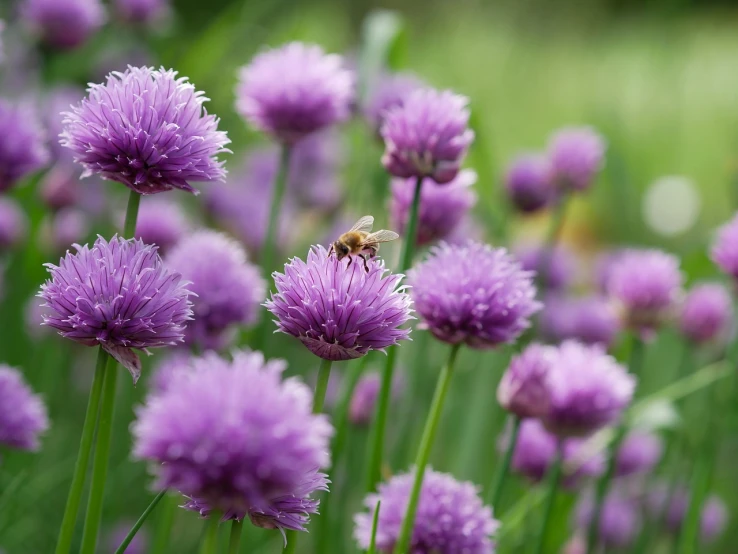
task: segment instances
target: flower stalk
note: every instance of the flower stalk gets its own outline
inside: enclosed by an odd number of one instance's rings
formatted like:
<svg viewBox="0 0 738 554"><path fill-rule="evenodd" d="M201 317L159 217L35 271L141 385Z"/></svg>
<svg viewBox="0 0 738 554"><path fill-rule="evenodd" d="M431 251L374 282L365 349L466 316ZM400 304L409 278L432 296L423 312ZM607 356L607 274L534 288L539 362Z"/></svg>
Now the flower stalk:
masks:
<svg viewBox="0 0 738 554"><path fill-rule="evenodd" d="M322 412L325 400L325 398L329 382L332 363L331 360L322 359L319 370L313 402L313 413L317 414Z"/></svg>
<svg viewBox="0 0 738 554"><path fill-rule="evenodd" d="M490 488L488 496L488 506L497 507L502 494L505 478L508 472L513 453L516 445L522 419L518 415L510 414L509 419L511 426L511 430L510 439L505 451L504 455L497 468L492 482Z"/></svg>
<svg viewBox="0 0 738 554"><path fill-rule="evenodd" d="M206 521L204 534L200 546L200 554L217 554L218 550L218 529L220 521L220 513L214 511Z"/></svg>
<svg viewBox="0 0 738 554"><path fill-rule="evenodd" d="M165 489L158 493L133 526L130 532L129 532L116 550L114 554L125 554L126 550L136 535L139 530L150 514L156 507L160 501L166 494L167 490Z"/></svg>
<svg viewBox="0 0 738 554"><path fill-rule="evenodd" d="M367 491L374 491L381 478L381 468L385 438L385 434L397 353L397 348L390 348L387 352L376 409L374 421L372 426L369 444L369 464L367 478ZM423 177L418 177L416 181L413 199L407 225L401 260L400 271L404 272L408 270L412 264L417 235L419 208L423 181Z"/></svg>
<svg viewBox="0 0 738 554"><path fill-rule="evenodd" d="M238 554L240 545L241 538L243 527L243 520L234 520L232 521L229 540L228 554Z"/></svg>
<svg viewBox="0 0 738 554"><path fill-rule="evenodd" d="M553 463L548 472L547 494L544 507L544 512L543 517L534 552L534 554L542 554L544 549L545 541L548 534L548 529L555 501L559 483L562 474L563 458L563 442L559 441L555 457Z"/></svg>
<svg viewBox="0 0 738 554"><path fill-rule="evenodd" d="M447 364L443 368L439 376L429 414L427 418L416 459L414 480L407 508L395 549L393 554L405 554L409 550L423 479L433 445L445 399L448 392L455 365L456 360L461 344L456 344L451 347Z"/></svg>

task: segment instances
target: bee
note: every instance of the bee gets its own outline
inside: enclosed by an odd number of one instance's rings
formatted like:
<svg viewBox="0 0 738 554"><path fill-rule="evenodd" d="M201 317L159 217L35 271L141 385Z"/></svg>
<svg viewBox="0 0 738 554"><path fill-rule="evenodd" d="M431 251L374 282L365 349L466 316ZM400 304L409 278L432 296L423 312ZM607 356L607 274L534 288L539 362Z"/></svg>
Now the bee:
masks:
<svg viewBox="0 0 738 554"><path fill-rule="evenodd" d="M373 258L377 255L381 243L392 241L400 237L394 231L382 230L371 233L374 220L373 216L362 216L354 225L350 230L342 234L331 246L328 255L330 256L334 250L339 261L349 255L349 262L347 267L351 265L354 256L359 256L363 261L366 272L370 272L367 263L368 259Z"/></svg>

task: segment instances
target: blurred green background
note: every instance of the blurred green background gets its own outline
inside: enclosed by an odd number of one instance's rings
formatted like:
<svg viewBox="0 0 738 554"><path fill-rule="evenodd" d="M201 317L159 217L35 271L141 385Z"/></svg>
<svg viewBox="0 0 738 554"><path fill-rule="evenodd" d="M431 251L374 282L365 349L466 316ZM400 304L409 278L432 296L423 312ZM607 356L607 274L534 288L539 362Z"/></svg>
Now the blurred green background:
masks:
<svg viewBox="0 0 738 554"><path fill-rule="evenodd" d="M602 178L588 196L577 200L563 236L585 256L610 244L654 244L682 255L689 280L716 275L705 253L715 227L734 213L738 194L738 7L729 2L641 1L413 1L403 2L246 0L175 1L173 22L163 28L144 33L109 26L80 51L54 57L46 77L50 83L99 81L92 69L117 52L120 69L143 48L152 62L172 67L190 78L211 100L208 110L219 115L233 142L234 156L226 162L235 168L240 153L263 138L248 130L233 108L236 71L261 48L296 39L313 42L356 59L366 42L366 16L378 8L395 10L402 28L387 57L393 69L411 70L438 87L451 88L470 97L477 139L468 164L479 172L477 215L492 243L504 242L498 227L504 220L513 234L541 236L547 217L520 220L508 215L499 180L506 163L519 151L543 148L552 129L571 124L591 124L603 133L609 142L608 163ZM53 336L32 344L21 323L26 302L44 278L41 261L54 261L30 247L6 261L6 292L0 320L0 359L24 368L31 383L49 399L53 426L39 454L4 453L0 473L0 546L9 554L46 554L53 549L75 455L95 355ZM504 420L493 393L510 352L484 353L464 351L433 459L433 467L485 485L496 460L496 441ZM104 520L106 526L137 517L150 500L144 464L129 461L131 407L145 396L145 386L134 389L122 378ZM393 417L407 423L412 441L405 441L405 424L393 430L392 470L407 470L445 348L416 331L413 345L402 347L401 362L416 378L405 405L397 408ZM382 184L377 189L376 178L380 149L357 124L346 129L350 161L345 174L346 212L370 212L386 222ZM361 491L347 485L353 479L362 483L366 430L354 429L348 435L344 467L334 475L333 495L344 499L339 511L329 509L311 525L311 536L318 535L321 523L336 524L336 552L351 552L351 516L359 507ZM681 217L684 202L698 209L686 229L666 234L644 217L644 198L653 182L664 175L687 177L697 195L657 202L659 220ZM667 331L649 348L642 392L656 391L672 380L681 354L674 334ZM733 467L738 450L736 412L722 414L730 432L724 437L714 487L738 514L738 480ZM169 553L195 552L200 528L194 515L180 513ZM289 358L291 371L308 375L317 365L288 337L275 337L270 351ZM277 533L247 528L251 552L279 552L281 540ZM37 226L43 215L32 183L14 193L25 205ZM721 541L704 552L735 553L738 528L732 525ZM562 494L556 542L568 537L570 497ZM508 488L503 507L514 505L526 488L521 483ZM700 412L695 410L686 424L699 434ZM11 20L15 3L3 0L0 13ZM305 243L317 239L315 227L305 230ZM302 537L298 552L311 552L309 539ZM296 244L289 251L301 254L306 248ZM382 355L372 357L367 364L377 366ZM152 535L156 514L146 526ZM185 199L196 210L197 200ZM661 552L672 551L664 541Z"/></svg>

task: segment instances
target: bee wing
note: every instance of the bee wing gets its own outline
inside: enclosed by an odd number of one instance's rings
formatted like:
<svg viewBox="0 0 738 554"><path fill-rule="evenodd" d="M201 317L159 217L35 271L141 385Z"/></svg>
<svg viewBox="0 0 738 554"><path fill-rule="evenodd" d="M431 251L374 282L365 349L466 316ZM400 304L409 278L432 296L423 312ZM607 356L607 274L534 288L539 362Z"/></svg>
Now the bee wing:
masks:
<svg viewBox="0 0 738 554"><path fill-rule="evenodd" d="M359 219L349 231L350 232L356 231L370 233L372 228L374 220L373 216L364 216Z"/></svg>
<svg viewBox="0 0 738 554"><path fill-rule="evenodd" d="M362 242L363 244L380 243L390 242L399 238L398 234L392 231L386 230L378 230L377 232L369 234Z"/></svg>

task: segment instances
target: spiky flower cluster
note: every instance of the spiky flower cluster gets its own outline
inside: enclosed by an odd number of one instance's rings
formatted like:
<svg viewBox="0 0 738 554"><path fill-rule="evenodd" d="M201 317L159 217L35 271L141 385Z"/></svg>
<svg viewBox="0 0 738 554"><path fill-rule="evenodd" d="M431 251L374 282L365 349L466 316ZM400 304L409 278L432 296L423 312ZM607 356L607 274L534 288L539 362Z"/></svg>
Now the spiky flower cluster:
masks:
<svg viewBox="0 0 738 554"><path fill-rule="evenodd" d="M474 132L467 127L470 114L467 107L468 101L466 97L447 91L439 91L432 89L421 89L410 93L403 105L387 110L381 129L381 134L385 143L385 150L382 160L385 167L390 174L402 178L417 178L430 177L439 184L449 183L456 176L468 149L474 137Z"/></svg>
<svg viewBox="0 0 738 554"><path fill-rule="evenodd" d="M37 450L39 446L39 436L48 429L49 425L46 408L40 398L33 393L18 370L4 364L0 364L0 445L8 447L26 450Z"/></svg>
<svg viewBox="0 0 738 554"><path fill-rule="evenodd" d="M49 158L49 153L45 145L46 138L35 111L28 104L12 104L4 99L0 98L0 193L10 189L21 179L29 174L42 168L47 162Z"/></svg>
<svg viewBox="0 0 738 554"><path fill-rule="evenodd" d="M539 310L541 305L535 299L535 288L532 281L532 273L523 270L505 249L495 249L490 246L473 241L468 241L462 245L452 246L444 242L432 248L428 257L409 272L409 282L416 309L421 318L421 328L427 329L438 339L451 344L464 343L474 348L490 348L513 341L530 325L530 317Z"/></svg>
<svg viewBox="0 0 738 554"><path fill-rule="evenodd" d="M399 328L411 318L411 299L400 284L402 274L387 274L383 262L376 258L368 262L369 272L365 271L362 261L348 256L340 261L322 246L314 246L308 254L307 262L295 257L286 265L284 273L274 273L276 290L265 305L274 314L279 331L299 338L310 351L322 358L335 361L361 357L371 350L381 350L408 338L410 330Z"/></svg>
<svg viewBox="0 0 738 554"><path fill-rule="evenodd" d="M499 383L497 394L498 401L503 408L522 418L535 418L544 416L548 409L548 397L547 380L550 367L557 353L555 348L538 344L531 344L521 354L513 358Z"/></svg>
<svg viewBox="0 0 738 554"><path fill-rule="evenodd" d="M344 68L342 57L332 54L326 54L319 46L293 42L278 48L266 51L256 56L248 66L242 67L236 93L237 97L236 107L240 114L256 128L272 135L281 142L291 145L312 133L349 117L354 96L354 77L351 71Z"/></svg>
<svg viewBox="0 0 738 554"><path fill-rule="evenodd" d="M223 180L225 174L222 161L218 160L217 155L228 151L224 146L230 142L225 132L218 131L218 119L203 108L203 104L207 99L185 77L177 78L177 72L171 70L129 66L125 72L112 72L105 83L90 86L88 97L65 114L62 144L74 151L76 160L85 167L85 175L98 174L107 179L117 181L142 194L155 194L176 188L190 192L198 193L189 183Z"/></svg>
<svg viewBox="0 0 738 554"><path fill-rule="evenodd" d="M465 554L494 554L493 536L500 525L493 517L492 509L484 505L478 494L478 489L471 483L458 481L451 475L434 471L428 467L424 476L409 551L414 553ZM380 484L378 494L369 494L363 502L368 511L356 515L354 535L360 547L365 550L369 547L372 533L372 518L377 502L381 501L376 537L377 552L389 554L397 541L414 480L414 471L395 476L386 483Z"/></svg>
<svg viewBox="0 0 738 554"><path fill-rule="evenodd" d="M212 354L191 360L189 369L171 380L165 390L150 396L145 405L137 409L137 421L133 424L134 456L150 462L157 487L178 489L189 498L187 507L206 515L216 509L226 518L241 519L248 516L255 525L267 528L303 530L309 514L316 512L318 502L309 497L315 490L327 490L327 478L318 469L329 465L329 442L333 429L326 416L312 414L312 394L307 386L295 378L281 379L287 364L280 360L265 361L263 355L257 352L236 351L231 362Z"/></svg>
<svg viewBox="0 0 738 554"><path fill-rule="evenodd" d="M179 274L164 267L155 247L134 239L126 240L115 235L109 242L99 236L92 247L75 245L76 253L67 252L58 265L46 264L51 277L41 288L39 295L44 301L44 324L57 329L62 336L88 346L99 345L130 371L135 382L140 375L141 363L134 350L173 345L184 340L185 323L192 317L190 292Z"/></svg>
<svg viewBox="0 0 738 554"><path fill-rule="evenodd" d="M194 321L187 326L186 343L208 348L217 348L224 332L233 324L249 325L256 321L259 304L263 301L266 293L266 286L257 268L247 260L245 251L236 241L219 232L208 230L200 230L184 238L165 259L166 265L191 282L190 288L196 296L193 300Z"/></svg>

